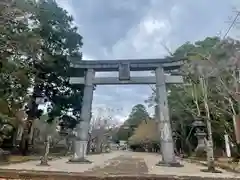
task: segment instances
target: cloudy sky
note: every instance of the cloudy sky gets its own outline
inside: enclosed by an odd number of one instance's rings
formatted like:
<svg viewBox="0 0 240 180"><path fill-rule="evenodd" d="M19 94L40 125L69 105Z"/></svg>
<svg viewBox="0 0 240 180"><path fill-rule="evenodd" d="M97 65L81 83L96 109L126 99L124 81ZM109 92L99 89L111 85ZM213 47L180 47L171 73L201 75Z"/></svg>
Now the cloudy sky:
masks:
<svg viewBox="0 0 240 180"><path fill-rule="evenodd" d="M75 18L75 25L79 27L79 32L83 37L84 44L82 51L85 59L109 59L132 58L154 58L166 56L168 54L162 46L164 44L173 51L180 45L187 41L194 41L202 39L207 36L211 36L224 34L229 25L228 21L236 15L235 9L240 8L240 0L57 0L60 6L67 10ZM93 110L96 112L97 107L106 108L112 108L119 111L115 113L115 119L123 120L127 117L133 106L138 103L143 103L151 94L151 90L149 86L144 85L126 86L120 85L118 86L98 86L94 94ZM236 35L238 31L234 30L229 33ZM111 73L110 76L116 76L118 73ZM148 111L152 114L152 108Z"/></svg>

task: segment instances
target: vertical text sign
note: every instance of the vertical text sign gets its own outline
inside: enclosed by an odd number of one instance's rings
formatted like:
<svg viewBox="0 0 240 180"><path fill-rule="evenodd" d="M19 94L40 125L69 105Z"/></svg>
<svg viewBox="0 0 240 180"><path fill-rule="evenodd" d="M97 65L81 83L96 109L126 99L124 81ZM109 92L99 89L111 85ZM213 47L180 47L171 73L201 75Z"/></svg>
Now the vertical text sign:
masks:
<svg viewBox="0 0 240 180"><path fill-rule="evenodd" d="M119 66L119 80L121 81L130 80L130 67L129 63L120 63Z"/></svg>

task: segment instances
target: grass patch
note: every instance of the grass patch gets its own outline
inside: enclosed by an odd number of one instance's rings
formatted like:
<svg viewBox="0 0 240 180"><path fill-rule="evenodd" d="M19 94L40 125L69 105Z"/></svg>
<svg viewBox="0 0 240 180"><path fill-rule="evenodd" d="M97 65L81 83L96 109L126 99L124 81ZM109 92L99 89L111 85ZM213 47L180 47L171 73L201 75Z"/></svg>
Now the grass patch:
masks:
<svg viewBox="0 0 240 180"><path fill-rule="evenodd" d="M10 164L21 163L33 160L40 160L40 157L38 156L26 156L14 155L10 155L7 162L0 162L0 165L6 165Z"/></svg>
<svg viewBox="0 0 240 180"><path fill-rule="evenodd" d="M41 158L38 156L26 156L14 155L10 155L9 159L9 163L16 163L28 161L33 160L38 160Z"/></svg>

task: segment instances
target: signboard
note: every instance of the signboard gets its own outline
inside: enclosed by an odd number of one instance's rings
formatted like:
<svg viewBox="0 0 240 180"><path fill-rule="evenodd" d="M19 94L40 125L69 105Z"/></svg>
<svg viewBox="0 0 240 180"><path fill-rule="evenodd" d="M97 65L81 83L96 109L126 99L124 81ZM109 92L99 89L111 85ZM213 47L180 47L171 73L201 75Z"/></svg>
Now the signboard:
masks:
<svg viewBox="0 0 240 180"><path fill-rule="evenodd" d="M119 80L121 81L130 80L130 64L128 63L120 63L119 66Z"/></svg>
<svg viewBox="0 0 240 180"><path fill-rule="evenodd" d="M163 126L162 130L161 131L161 139L164 141L168 141L169 140L170 132L169 124L168 123L164 123Z"/></svg>

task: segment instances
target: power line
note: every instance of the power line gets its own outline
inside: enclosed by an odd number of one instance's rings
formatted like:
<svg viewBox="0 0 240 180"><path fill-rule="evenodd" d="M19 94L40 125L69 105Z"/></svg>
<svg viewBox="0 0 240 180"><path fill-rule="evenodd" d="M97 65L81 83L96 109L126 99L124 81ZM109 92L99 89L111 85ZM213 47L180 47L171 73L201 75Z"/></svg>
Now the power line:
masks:
<svg viewBox="0 0 240 180"><path fill-rule="evenodd" d="M223 39L225 39L227 35L228 35L230 31L233 27L235 24L237 20L240 15L240 11L238 11L235 17L229 27L225 33L223 37Z"/></svg>
<svg viewBox="0 0 240 180"><path fill-rule="evenodd" d="M223 37L223 39L225 39L235 24L237 20L240 15L240 11L237 11L237 13L230 25L227 29ZM170 55L172 56L173 54L170 50L165 44L161 43L161 44L163 47L169 54ZM152 86L148 84L152 91L156 90L152 87Z"/></svg>

